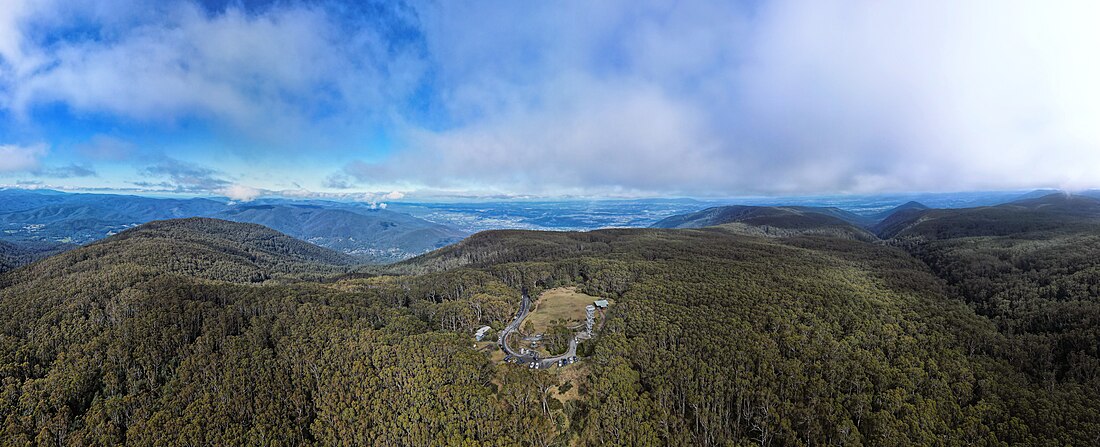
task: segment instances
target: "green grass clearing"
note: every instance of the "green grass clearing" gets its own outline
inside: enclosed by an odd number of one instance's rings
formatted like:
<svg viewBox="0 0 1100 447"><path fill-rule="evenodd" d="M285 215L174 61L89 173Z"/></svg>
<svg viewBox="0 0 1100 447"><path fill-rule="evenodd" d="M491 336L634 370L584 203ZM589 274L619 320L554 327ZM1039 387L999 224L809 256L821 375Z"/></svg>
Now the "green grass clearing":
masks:
<svg viewBox="0 0 1100 447"><path fill-rule="evenodd" d="M536 333L543 333L548 330L553 321L565 320L565 326L570 327L580 326L582 329L585 319L585 307L600 298L577 292L575 288L557 288L544 291L538 298L534 308L524 324L531 322Z"/></svg>

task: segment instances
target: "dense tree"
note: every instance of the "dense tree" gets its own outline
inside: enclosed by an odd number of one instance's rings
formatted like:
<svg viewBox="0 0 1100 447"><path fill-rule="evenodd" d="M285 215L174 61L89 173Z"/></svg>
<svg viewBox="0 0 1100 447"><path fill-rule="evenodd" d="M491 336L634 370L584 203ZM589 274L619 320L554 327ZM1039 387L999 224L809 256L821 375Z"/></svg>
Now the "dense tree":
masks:
<svg viewBox="0 0 1100 447"><path fill-rule="evenodd" d="M9 445L882 445L1094 445L1100 432L1096 345L1094 233L1034 234L1012 239L896 239L896 246L819 234L752 236L735 227L682 230L610 230L587 233L491 232L387 270L375 268L349 274L338 256L257 229L200 220L158 223L0 275L0 440ZM503 328L516 312L521 288L533 293L563 285L616 300L597 338L583 343L573 376L497 363L473 347L471 330L484 324ZM559 327L546 340L566 335Z"/></svg>

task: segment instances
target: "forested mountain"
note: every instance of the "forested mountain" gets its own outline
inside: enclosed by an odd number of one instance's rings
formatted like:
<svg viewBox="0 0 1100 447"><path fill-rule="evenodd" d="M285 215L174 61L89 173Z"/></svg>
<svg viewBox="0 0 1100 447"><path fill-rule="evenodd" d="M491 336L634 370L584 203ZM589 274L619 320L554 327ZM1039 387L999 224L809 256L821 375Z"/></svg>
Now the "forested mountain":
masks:
<svg viewBox="0 0 1100 447"><path fill-rule="evenodd" d="M345 257L258 226L202 218L152 223L0 276L0 438L14 444L63 445L245 444L344 445L1095 445L1100 431L1100 365L1096 355L1100 245L1096 231L1029 232L1010 235L865 241L825 234L749 235L728 224L699 229L622 229L587 232L492 231L477 234L459 243L368 274L343 274ZM616 301L596 339L580 344L581 363L563 370L540 371L498 363L471 347L471 330L485 324L501 329L516 312L521 288L538 291L565 286ZM1041 204L1017 204L1005 209L1024 220L1057 208ZM947 234L923 221L921 232Z"/></svg>
<svg viewBox="0 0 1100 447"><path fill-rule="evenodd" d="M733 206L723 206L710 208L693 213L669 217L654 224L652 228L699 228L723 225L752 234L788 236L799 234L826 234L865 240L875 239L873 235L858 226L866 222L865 218L834 208Z"/></svg>
<svg viewBox="0 0 1100 447"><path fill-rule="evenodd" d="M865 227L874 223L880 219L873 215L865 215L856 213L836 207L812 206L785 206L780 208L785 208L804 213L811 213L822 214L836 218L855 226L861 227Z"/></svg>
<svg viewBox="0 0 1100 447"><path fill-rule="evenodd" d="M893 210L879 222L868 228L877 236L889 238L899 233L906 228L914 224L929 211L929 208L913 206L914 207L901 208Z"/></svg>
<svg viewBox="0 0 1100 447"><path fill-rule="evenodd" d="M1100 217L1100 199L1083 196L1056 193L1038 198L1029 198L996 206L958 209L934 209L902 212L890 217L877 227L879 236L885 238L929 238L938 239L955 237L1011 235L1039 231L1061 231L1081 225L1090 225L1094 218Z"/></svg>
<svg viewBox="0 0 1100 447"><path fill-rule="evenodd" d="M994 207L949 211L929 211L900 231L893 242L906 248L947 282L951 294L965 301L980 315L995 323L1006 340L1002 355L1019 367L1035 385L1069 392L1068 398L1083 395L1096 401L1100 387L1100 201L1093 198L1055 194ZM1100 431L1094 430L1094 438L1085 444L1100 442Z"/></svg>
<svg viewBox="0 0 1100 447"><path fill-rule="evenodd" d="M346 266L355 263L355 258L292 238L260 225L238 223L206 218L190 218L165 221L156 221L128 230L99 242L55 256L12 273L13 277L29 277L47 280L51 278L67 278L77 272L93 272L107 266L114 268L133 268L133 271L151 275L180 274L202 278L241 282L259 282L281 275L342 272Z"/></svg>
<svg viewBox="0 0 1100 447"><path fill-rule="evenodd" d="M336 271L346 256L292 239L261 226L204 219L155 222L0 276L0 445L264 445L449 444L475 433L502 446L515 443L500 421L490 426L479 421L514 414L519 425L524 412L505 413L490 398L492 367L455 334L428 330L435 303L412 306L408 294L432 287L447 289L453 281L425 279L423 287L407 281L390 287L344 282L334 287L292 279ZM520 376L505 387L525 392L532 379ZM469 290L495 291L491 284Z"/></svg>
<svg viewBox="0 0 1100 447"><path fill-rule="evenodd" d="M315 205L239 205L217 213L215 217L233 221L257 223L321 246L366 259L372 262L392 262L408 258L461 240L466 234L446 226L432 223L405 214L379 209L362 209L350 210L326 208Z"/></svg>
<svg viewBox="0 0 1100 447"><path fill-rule="evenodd" d="M896 216L903 213L916 212L929 209L930 208L921 203L914 201L910 201L903 204L885 211L873 214L867 217L874 223L879 223L893 216Z"/></svg>

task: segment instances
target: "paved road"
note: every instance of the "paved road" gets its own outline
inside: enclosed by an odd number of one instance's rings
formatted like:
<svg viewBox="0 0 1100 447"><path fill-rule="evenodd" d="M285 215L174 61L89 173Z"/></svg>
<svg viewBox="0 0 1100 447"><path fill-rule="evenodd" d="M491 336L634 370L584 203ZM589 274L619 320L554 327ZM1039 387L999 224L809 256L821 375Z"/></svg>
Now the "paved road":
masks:
<svg viewBox="0 0 1100 447"><path fill-rule="evenodd" d="M541 360L540 368L545 368L553 366L558 362L563 359L572 357L576 355L576 351L578 340L575 335L570 341L569 347L565 353L559 356L553 357L548 358Z"/></svg>
<svg viewBox="0 0 1100 447"><path fill-rule="evenodd" d="M506 354L516 358L520 358L523 363L529 363L535 360L534 355L524 355L515 351L508 345L507 340L509 335L518 329L530 311L530 299L528 295L524 293L521 300L520 307L515 319L507 326L501 332L498 339L498 343Z"/></svg>
<svg viewBox="0 0 1100 447"><path fill-rule="evenodd" d="M509 335L519 329L520 325L530 312L531 300L527 293L524 292L521 299L520 308L514 320L502 330L498 339L498 343L506 355L520 359L521 364L527 365L538 360L540 368L547 368L552 366L562 359L575 356L578 341L576 337L571 338L567 352L559 356L543 359L538 358L536 353L522 354L512 349L507 342Z"/></svg>

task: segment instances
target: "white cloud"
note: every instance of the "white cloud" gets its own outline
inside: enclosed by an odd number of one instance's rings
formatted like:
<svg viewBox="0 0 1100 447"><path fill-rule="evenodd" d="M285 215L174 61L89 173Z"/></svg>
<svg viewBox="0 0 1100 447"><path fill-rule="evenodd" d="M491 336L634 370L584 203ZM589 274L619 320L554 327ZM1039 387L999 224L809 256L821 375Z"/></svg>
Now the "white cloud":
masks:
<svg viewBox="0 0 1100 447"><path fill-rule="evenodd" d="M333 14L321 7L280 5L255 15L233 6L213 14L190 2L181 1L128 9L124 2L77 2L71 9L40 7L36 20L41 21L69 14L81 16L109 29L108 39L67 39L26 49L28 57L21 57L21 74L10 82L7 106L21 116L37 105L59 102L79 112L103 112L141 123L174 122L183 118L199 118L246 137L271 142L306 133L334 112L370 115L369 105L385 104L390 94L400 94L401 77L418 75L415 63L404 63L401 54L386 55L387 45L370 27L359 30L353 35L345 34ZM124 18L150 8L161 14L134 16L130 22L106 14L117 9ZM29 40L15 31L11 41ZM404 69L390 76L389 68Z"/></svg>
<svg viewBox="0 0 1100 447"><path fill-rule="evenodd" d="M807 190L837 188L858 190L1060 186L1082 180L1100 185L1100 128L1090 124L1100 121L1100 90L1094 80L1099 76L1100 32L1089 18L1100 16L1100 3L1072 1L1041 5L1027 1L931 2L891 2L868 4L848 1L770 2L758 19L748 63L735 73L738 101L728 109L730 130L751 145L743 155L760 160L761 171L799 183L795 186ZM736 123L736 117L750 117L749 123Z"/></svg>
<svg viewBox="0 0 1100 447"><path fill-rule="evenodd" d="M382 164L354 164L346 171L364 183L395 181L414 178L423 186L443 188L454 187L469 189L491 184L508 191L551 193L578 185L593 186L624 185L630 188L659 191L671 185L722 184L733 167L720 151L719 139L702 125L704 111L692 104L670 96L654 85L627 83L611 84L587 77L556 80L547 91L557 93L557 98L547 95L545 103L537 107L506 111L477 123L444 132L412 131L406 135L414 149L399 153Z"/></svg>
<svg viewBox="0 0 1100 447"><path fill-rule="evenodd" d="M11 145L0 145L0 173L7 172L18 172L38 170L41 166L41 159L47 155L48 149L46 145L41 144L27 146Z"/></svg>
<svg viewBox="0 0 1100 447"><path fill-rule="evenodd" d="M6 61L10 64L19 63L22 59L22 34L20 30L20 22L27 13L30 6L30 2L23 0L4 0L0 2L0 59Z"/></svg>
<svg viewBox="0 0 1100 447"><path fill-rule="evenodd" d="M57 101L79 112L101 113L143 123L190 117L240 131L261 142L300 147L303 139L285 143L284 135L309 134L305 148L340 147L339 159L360 158L323 182L326 187L545 194L740 194L1100 186L1100 28L1091 23L1100 15L1100 2L1073 0L1044 4L1022 0L777 1L763 2L610 0L596 3L570 0L551 4L503 2L416 2L414 28L391 37L376 23L343 24L347 18L315 2L306 7L280 3L251 13L234 6L213 14L187 2L160 3L148 16L123 3L78 1L69 9L59 3L3 0L11 8L0 8L0 56L19 69L0 69L0 106L19 112ZM106 27L105 38L44 41L36 32L77 13ZM392 151L363 150L364 133L381 126L393 137ZM329 154L304 149L298 157L319 159ZM261 160L272 144L250 144ZM255 178L234 171L228 179ZM366 202L391 200L374 193ZM335 125L349 132L328 132Z"/></svg>
<svg viewBox="0 0 1100 447"><path fill-rule="evenodd" d="M252 201L265 193L262 190L244 185L235 184L216 191L234 201L245 202Z"/></svg>
<svg viewBox="0 0 1100 447"><path fill-rule="evenodd" d="M444 106L455 114L458 124L439 130L407 129L411 149L381 161L349 164L345 171L364 183L403 180L421 186L458 189L484 187L507 192L585 190L708 194L851 192L1100 185L1100 58L1099 3L1078 0L1043 5L1027 1L907 1L870 3L850 0L796 1L765 2L749 11L724 3L603 2L595 8L580 2L554 6L458 4L427 7L424 20L431 53L439 67Z"/></svg>

